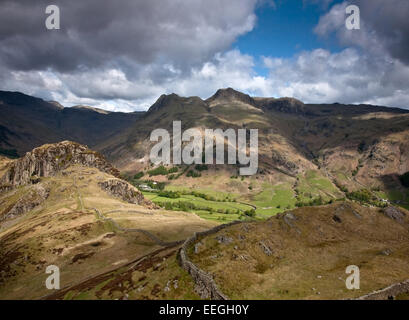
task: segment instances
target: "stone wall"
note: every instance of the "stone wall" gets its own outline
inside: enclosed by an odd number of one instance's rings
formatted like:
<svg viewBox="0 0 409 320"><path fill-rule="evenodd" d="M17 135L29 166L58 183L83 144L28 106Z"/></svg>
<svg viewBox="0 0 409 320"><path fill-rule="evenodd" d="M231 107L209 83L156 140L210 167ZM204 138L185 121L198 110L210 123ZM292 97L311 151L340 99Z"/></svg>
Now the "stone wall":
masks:
<svg viewBox="0 0 409 320"><path fill-rule="evenodd" d="M409 292L409 280L406 280L406 281L394 284L386 288L376 291L372 292L357 299L359 300L391 300L396 299L396 297L402 294L408 294Z"/></svg>
<svg viewBox="0 0 409 320"><path fill-rule="evenodd" d="M241 221L235 221L230 223L217 226L211 229L201 232L197 232L191 237L186 240L182 246L179 252L179 262L182 268L186 270L192 277L196 285L195 289L202 299L225 300L229 299L226 295L221 292L214 281L212 276L201 269L192 262L190 260L187 254L188 248L192 245L201 237L207 236L213 234L214 234L227 227L241 223L244 223Z"/></svg>

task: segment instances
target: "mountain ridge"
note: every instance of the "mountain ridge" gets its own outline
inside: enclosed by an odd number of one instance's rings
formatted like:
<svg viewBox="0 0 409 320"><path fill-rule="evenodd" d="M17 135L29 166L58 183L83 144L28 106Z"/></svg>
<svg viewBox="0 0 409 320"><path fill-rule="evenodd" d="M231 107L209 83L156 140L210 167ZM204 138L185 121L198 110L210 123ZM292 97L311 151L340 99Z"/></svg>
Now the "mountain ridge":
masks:
<svg viewBox="0 0 409 320"><path fill-rule="evenodd" d="M20 156L36 147L40 146L47 143L57 142L65 140L72 140L92 146L114 134L132 125L136 119L140 117L141 113L127 113L100 111L87 108L74 107L72 108L64 107L57 102L48 102L42 99L29 96L19 92L10 92L0 91L0 148L11 150L15 150Z"/></svg>
<svg viewBox="0 0 409 320"><path fill-rule="evenodd" d="M150 167L148 156L152 143L149 139L151 131L157 128L163 128L172 131L172 123L176 120L182 120L182 130L195 127L201 130L208 128L253 128L259 130L259 173L270 175L280 172L292 177L305 173L309 170L322 170L323 174L340 184L352 184L354 188L358 188L360 184L377 186L397 181L397 177L409 170L407 162L409 158L409 123L408 110L366 105L316 104L306 104L294 98L268 98L252 97L230 88L218 90L214 95L205 100L198 97L182 97L176 94L161 95L148 111L136 114L130 113L112 113L102 114L92 109L70 108L62 109L43 100L18 93L0 93L0 112L3 116L0 120L0 147L7 150L17 149L20 154L41 144L66 140L71 140L88 145L100 152L124 172L136 172ZM234 176L236 168L233 166L229 169ZM50 114L54 115L55 119L50 119ZM29 115L30 123L26 122Z"/></svg>

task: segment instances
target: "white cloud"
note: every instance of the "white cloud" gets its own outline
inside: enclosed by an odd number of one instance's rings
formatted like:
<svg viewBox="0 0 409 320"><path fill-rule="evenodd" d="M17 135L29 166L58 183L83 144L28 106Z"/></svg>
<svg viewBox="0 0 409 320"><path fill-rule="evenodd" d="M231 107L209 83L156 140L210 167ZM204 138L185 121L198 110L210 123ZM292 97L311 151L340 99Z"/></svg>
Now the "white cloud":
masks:
<svg viewBox="0 0 409 320"><path fill-rule="evenodd" d="M334 53L321 49L317 49L310 52L304 52L292 59L284 59L264 58L265 65L270 69L270 74L267 80L274 96L292 96L308 103L329 103L333 102L348 103L363 103L384 104L396 107L409 108L409 87L405 84L409 83L409 67L395 59L370 56L350 47L338 53Z"/></svg>

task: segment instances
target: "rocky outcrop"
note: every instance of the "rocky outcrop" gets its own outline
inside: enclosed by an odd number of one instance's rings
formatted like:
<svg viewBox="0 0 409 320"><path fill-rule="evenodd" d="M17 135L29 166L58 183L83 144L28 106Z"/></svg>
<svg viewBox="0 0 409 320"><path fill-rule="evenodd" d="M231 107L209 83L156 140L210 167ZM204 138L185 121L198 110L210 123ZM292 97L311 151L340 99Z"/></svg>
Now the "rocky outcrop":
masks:
<svg viewBox="0 0 409 320"><path fill-rule="evenodd" d="M66 141L58 143L44 145L34 149L23 157L11 163L7 171L0 179L0 185L12 186L13 187L32 183L38 181L38 177L45 177L52 176L61 171L74 164L78 164L90 167L94 167L102 171L115 176L119 177L119 171L106 161L104 157L98 153L90 150L85 146L74 142Z"/></svg>
<svg viewBox="0 0 409 320"><path fill-rule="evenodd" d="M248 104L253 105L257 104L256 103L253 98L248 95L230 88L225 88L227 89L220 89L211 97L206 100L207 102L211 104L215 102L224 102L239 101Z"/></svg>
<svg viewBox="0 0 409 320"><path fill-rule="evenodd" d="M288 98L284 97L279 99L269 98L260 99L258 103L261 108L265 110L271 110L284 113L299 114L305 115L306 111L304 103L296 99L292 98Z"/></svg>
<svg viewBox="0 0 409 320"><path fill-rule="evenodd" d="M122 180L118 179L112 179L97 183L102 190L106 191L107 193L124 201L135 204L146 206L153 209L158 209L158 207L150 201L144 198L141 192L134 187L128 183Z"/></svg>
<svg viewBox="0 0 409 320"><path fill-rule="evenodd" d="M279 171L284 173L285 174L295 177L299 170L299 167L293 162L288 159L281 153L275 150L271 150L271 158L273 166Z"/></svg>
<svg viewBox="0 0 409 320"><path fill-rule="evenodd" d="M405 213L398 209L398 208L391 206L388 207L382 210L384 215L395 221L402 223L405 216Z"/></svg>
<svg viewBox="0 0 409 320"><path fill-rule="evenodd" d="M48 188L40 184L38 184L31 187L29 191L22 196L18 201L8 208L3 211L0 217L0 222L5 220L12 219L25 213L33 209L43 203L48 197L50 192Z"/></svg>

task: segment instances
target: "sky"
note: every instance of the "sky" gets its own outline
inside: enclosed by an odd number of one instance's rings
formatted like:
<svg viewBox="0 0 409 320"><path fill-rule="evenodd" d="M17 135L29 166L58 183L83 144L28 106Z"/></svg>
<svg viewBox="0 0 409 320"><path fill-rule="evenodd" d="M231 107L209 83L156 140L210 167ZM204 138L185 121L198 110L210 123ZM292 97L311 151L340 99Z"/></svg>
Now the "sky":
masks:
<svg viewBox="0 0 409 320"><path fill-rule="evenodd" d="M231 87L254 96L271 97L294 97L306 103L365 103L409 109L409 0L403 0L139 0L126 0L110 1L92 0L72 1L56 0L51 2L60 8L60 30L49 30L45 27L47 0L0 0L0 90L17 91L58 102L67 107L80 104L93 106L113 111L129 111L147 110L161 94L175 93L182 96L199 96L205 100L221 88ZM360 8L360 30L349 30L345 27L346 7L352 4Z"/></svg>

